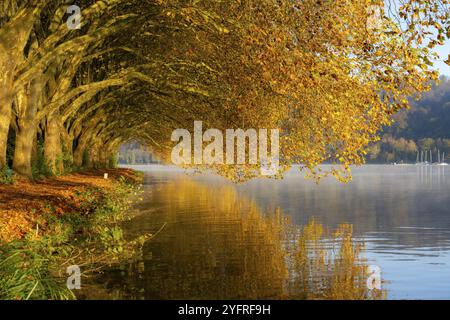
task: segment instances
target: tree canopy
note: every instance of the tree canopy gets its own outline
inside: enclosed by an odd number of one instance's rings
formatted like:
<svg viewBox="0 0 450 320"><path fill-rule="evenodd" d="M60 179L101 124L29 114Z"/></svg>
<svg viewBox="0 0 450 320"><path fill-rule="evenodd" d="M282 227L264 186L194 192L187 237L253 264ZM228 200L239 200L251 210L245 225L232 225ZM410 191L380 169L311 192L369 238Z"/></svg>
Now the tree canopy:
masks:
<svg viewBox="0 0 450 320"><path fill-rule="evenodd" d="M172 144L170 137L175 128L192 128L194 120L201 120L208 128L278 128L280 132L280 162L284 171L295 163L300 163L317 177L328 173L315 168L325 161L338 165L344 170L332 169L331 173L344 180L348 178L349 164L362 164L369 143L377 140L382 127L390 124L392 115L409 104L408 97L417 96L430 88L430 81L438 79L438 74L432 67L433 49L450 37L449 0L416 0L222 0L89 0L81 2L66 0L4 0L0 6L0 168L8 166L8 148L13 151L9 163L19 175L31 176L33 162L41 144L46 167L50 173L61 173L71 167L107 166L110 158L124 141L137 140L150 146L161 159L169 161ZM254 166L215 165L214 169L231 179L242 180L258 174ZM67 21L74 18L67 8L79 4L81 11L80 29L69 28Z"/></svg>

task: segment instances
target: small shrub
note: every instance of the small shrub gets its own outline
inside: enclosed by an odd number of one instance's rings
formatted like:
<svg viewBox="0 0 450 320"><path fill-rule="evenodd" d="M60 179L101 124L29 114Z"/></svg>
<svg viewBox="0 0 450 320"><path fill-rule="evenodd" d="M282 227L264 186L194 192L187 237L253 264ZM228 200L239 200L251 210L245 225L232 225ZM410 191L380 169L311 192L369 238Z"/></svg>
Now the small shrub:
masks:
<svg viewBox="0 0 450 320"><path fill-rule="evenodd" d="M9 167L6 166L0 169L0 184L13 184L15 180L14 173Z"/></svg>
<svg viewBox="0 0 450 320"><path fill-rule="evenodd" d="M108 166L111 168L117 168L118 164L119 164L118 155L116 154L114 154L110 157Z"/></svg>
<svg viewBox="0 0 450 320"><path fill-rule="evenodd" d="M42 137L40 137L39 139L38 137L37 150L37 156L35 160L32 164L32 173L33 179L37 179L43 176L52 176L53 174L45 158L44 153L44 145Z"/></svg>

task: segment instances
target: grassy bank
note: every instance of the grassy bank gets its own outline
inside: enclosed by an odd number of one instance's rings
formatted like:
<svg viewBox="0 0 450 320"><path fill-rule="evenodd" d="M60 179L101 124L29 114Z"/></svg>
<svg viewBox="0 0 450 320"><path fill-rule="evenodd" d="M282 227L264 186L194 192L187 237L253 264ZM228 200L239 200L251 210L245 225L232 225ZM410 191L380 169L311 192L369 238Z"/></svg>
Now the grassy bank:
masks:
<svg viewBox="0 0 450 320"><path fill-rule="evenodd" d="M128 218L127 212L130 204L130 198L136 193L141 177L135 172L130 170L116 169L104 171L92 171L43 180L37 182L17 181L12 185L0 185L0 299L76 299L74 292L68 289L66 283L68 275L66 271L68 266L77 265L82 269L82 278L109 265L129 260L138 256L139 250L146 238L145 236L131 241L125 241L119 224ZM110 179L103 179L103 172L108 172Z"/></svg>

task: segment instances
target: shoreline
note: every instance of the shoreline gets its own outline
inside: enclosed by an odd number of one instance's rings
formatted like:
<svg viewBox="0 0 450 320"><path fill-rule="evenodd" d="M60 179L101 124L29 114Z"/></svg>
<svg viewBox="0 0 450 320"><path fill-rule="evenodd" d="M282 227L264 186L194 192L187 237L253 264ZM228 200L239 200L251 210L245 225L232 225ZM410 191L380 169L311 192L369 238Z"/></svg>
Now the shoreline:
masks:
<svg viewBox="0 0 450 320"><path fill-rule="evenodd" d="M130 218L127 212L131 204L131 197L136 194L142 181L142 174L130 169L103 169L86 171L53 178L46 178L36 182L21 180L12 185L0 185L0 299L24 300L33 299L76 299L76 291L72 291L67 288L68 266L79 266L82 272L81 279L99 271L104 267L132 260L140 255L140 249L149 236L145 235L133 240L124 240L120 223ZM104 179L103 173L108 173L110 179Z"/></svg>

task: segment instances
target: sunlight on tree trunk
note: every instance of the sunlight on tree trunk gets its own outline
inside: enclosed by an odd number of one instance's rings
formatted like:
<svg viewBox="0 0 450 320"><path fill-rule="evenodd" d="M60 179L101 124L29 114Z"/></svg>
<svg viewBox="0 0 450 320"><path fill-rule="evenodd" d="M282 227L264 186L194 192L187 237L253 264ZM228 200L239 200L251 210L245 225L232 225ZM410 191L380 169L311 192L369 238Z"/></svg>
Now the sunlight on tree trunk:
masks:
<svg viewBox="0 0 450 320"><path fill-rule="evenodd" d="M83 158L86 148L85 149L86 143L80 142L82 143L79 143L74 152L73 157L73 165L77 168L81 168L83 165Z"/></svg>
<svg viewBox="0 0 450 320"><path fill-rule="evenodd" d="M27 121L19 121L19 129L16 135L16 143L14 152L13 167L14 171L20 175L27 177L32 178L32 171L31 162L34 138L36 134L36 127L33 122Z"/></svg>
<svg viewBox="0 0 450 320"><path fill-rule="evenodd" d="M38 108L43 83L41 78L39 78L34 80L24 88L21 88L17 94L16 104L18 123L18 129L16 133L16 142L13 163L13 169L20 175L32 178L32 164L31 162L33 150L33 144L36 140L37 130L36 120L36 115Z"/></svg>
<svg viewBox="0 0 450 320"><path fill-rule="evenodd" d="M45 134L44 147L44 157L47 164L48 168L52 174L61 174L63 171L63 164L61 159L62 155L61 140L59 125L59 119L56 113L54 113L47 118Z"/></svg>
<svg viewBox="0 0 450 320"><path fill-rule="evenodd" d="M6 155L7 149L7 145L8 135L10 123L10 115L11 107L7 104L3 103L0 99L0 169L1 169L7 165Z"/></svg>
<svg viewBox="0 0 450 320"><path fill-rule="evenodd" d="M12 96L12 92L11 88L12 84L12 75L11 64L7 61L8 57L5 53L0 52L0 169L7 165L6 157L7 147L7 143L8 135L11 119ZM2 46L0 44L0 50L3 50Z"/></svg>

